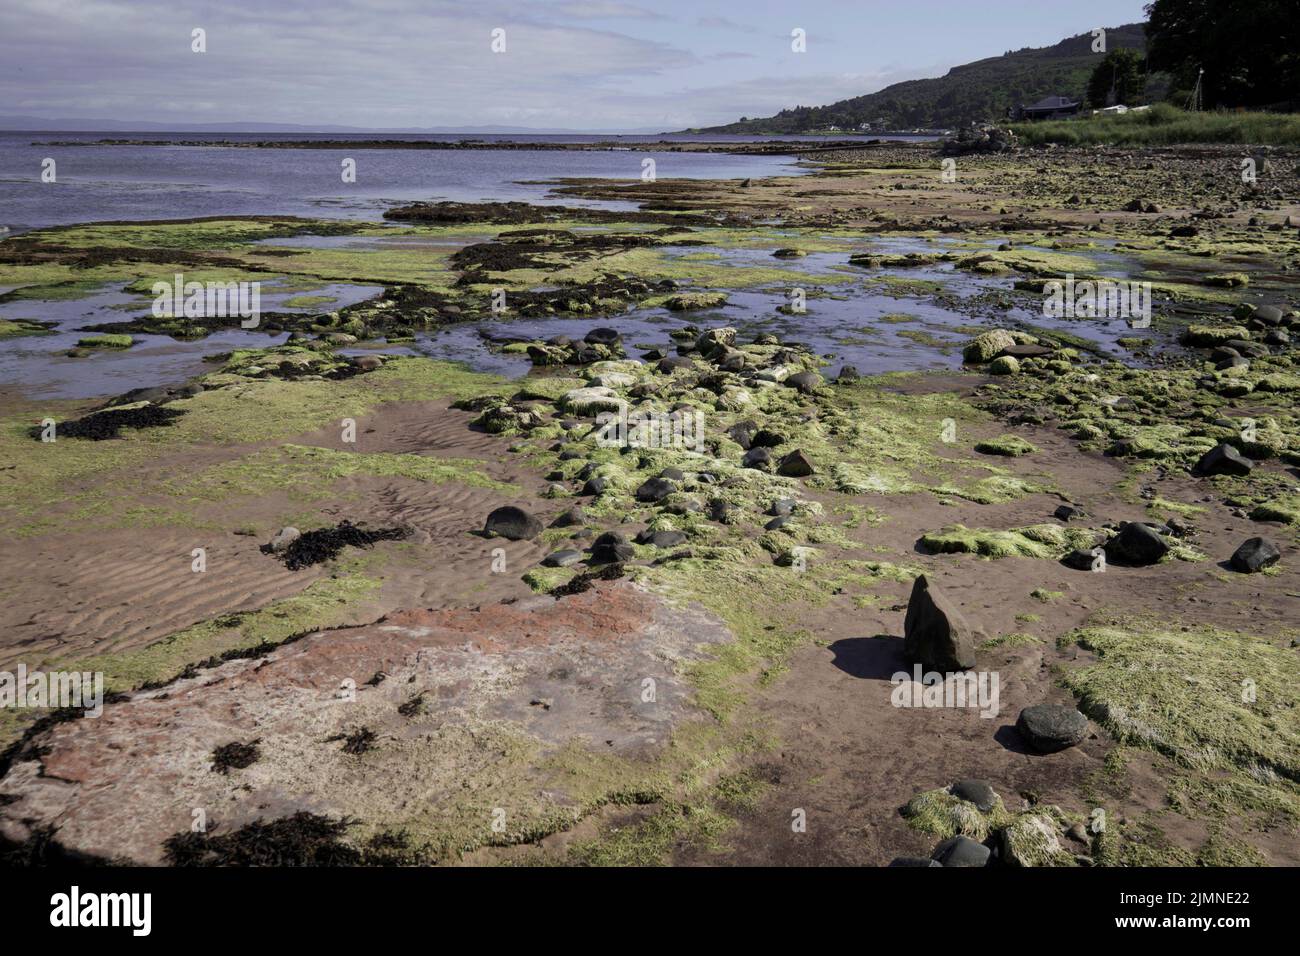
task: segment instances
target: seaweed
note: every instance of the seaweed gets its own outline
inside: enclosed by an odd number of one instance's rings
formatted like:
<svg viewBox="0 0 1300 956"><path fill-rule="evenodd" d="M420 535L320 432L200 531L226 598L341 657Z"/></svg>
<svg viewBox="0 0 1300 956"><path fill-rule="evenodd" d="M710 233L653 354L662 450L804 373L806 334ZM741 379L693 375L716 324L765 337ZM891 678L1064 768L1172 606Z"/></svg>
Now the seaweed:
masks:
<svg viewBox="0 0 1300 956"><path fill-rule="evenodd" d="M156 405L147 405L137 408L113 409L95 412L80 418L58 423L55 430L56 437L84 438L97 441L120 437L120 431L123 427L138 430L156 427L170 426L174 420L185 414L184 410L160 407ZM40 441L44 430L39 424L28 428L29 437Z"/></svg>
<svg viewBox="0 0 1300 956"><path fill-rule="evenodd" d="M261 738L245 743L236 741L222 745L214 749L212 756L212 771L228 776L230 769L244 769L251 765L259 759L260 753L259 746Z"/></svg>
<svg viewBox="0 0 1300 956"><path fill-rule="evenodd" d="M369 548L376 542L384 540L401 540L410 535L410 529L397 527L368 530L357 527L345 519L335 527L312 530L303 534L280 554L288 570L298 570L336 558L345 547ZM271 544L261 546L262 553L273 554Z"/></svg>

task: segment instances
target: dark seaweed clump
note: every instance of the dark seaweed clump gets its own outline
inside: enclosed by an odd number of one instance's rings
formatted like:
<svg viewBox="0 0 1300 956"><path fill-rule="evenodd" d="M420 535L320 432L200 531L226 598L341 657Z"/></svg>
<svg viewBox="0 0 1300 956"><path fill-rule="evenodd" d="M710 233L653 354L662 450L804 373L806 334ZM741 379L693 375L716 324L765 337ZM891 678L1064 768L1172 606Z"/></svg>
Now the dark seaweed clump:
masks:
<svg viewBox="0 0 1300 956"><path fill-rule="evenodd" d="M344 547L368 548L376 542L384 540L399 540L409 536L410 530L405 528L362 529L345 520L335 527L319 529L304 533L281 554L287 569L297 570L330 560L338 556ZM261 547L263 553L273 553L269 544Z"/></svg>
<svg viewBox="0 0 1300 956"><path fill-rule="evenodd" d="M363 727L348 734L339 734L326 738L326 742L344 740L343 752L353 755L359 755L375 748L375 743L378 734L368 728Z"/></svg>
<svg viewBox="0 0 1300 956"><path fill-rule="evenodd" d="M0 868L23 867L94 867L128 865L129 861L85 853L66 847L57 839L58 827L53 825L33 829L26 839L19 842L0 835Z"/></svg>
<svg viewBox="0 0 1300 956"><path fill-rule="evenodd" d="M344 843L340 839L353 821L332 819L303 811L289 817L269 822L256 821L228 834L221 835L187 832L176 834L164 842L166 860L173 866L356 866L364 862L360 851Z"/></svg>
<svg viewBox="0 0 1300 956"><path fill-rule="evenodd" d="M558 598L582 593L591 588L596 581L604 581L615 580L624 576L624 566L620 563L611 563L594 570L579 574L566 583L551 589L548 593L552 596Z"/></svg>
<svg viewBox="0 0 1300 956"><path fill-rule="evenodd" d="M256 762L260 755L259 745L260 739L246 743L242 742L233 742L222 745L214 749L212 756L212 771L227 775L231 769L244 769Z"/></svg>
<svg viewBox="0 0 1300 956"><path fill-rule="evenodd" d="M166 859L171 865L197 867L228 866L378 866L411 865L421 862L420 855L413 850L406 832L379 832L360 848L344 843L341 838L357 821L346 818L335 820L301 810L294 815L269 822L259 820L226 834L182 832L170 837L164 844Z"/></svg>
<svg viewBox="0 0 1300 956"><path fill-rule="evenodd" d="M117 438L122 428L142 429L165 426L170 426L175 419L185 414L184 410L160 407L156 405L146 405L138 408L105 410L92 413L81 418L58 423L55 428L55 437L85 438L96 441ZM42 437L42 426L36 425L28 429L29 436L38 440Z"/></svg>

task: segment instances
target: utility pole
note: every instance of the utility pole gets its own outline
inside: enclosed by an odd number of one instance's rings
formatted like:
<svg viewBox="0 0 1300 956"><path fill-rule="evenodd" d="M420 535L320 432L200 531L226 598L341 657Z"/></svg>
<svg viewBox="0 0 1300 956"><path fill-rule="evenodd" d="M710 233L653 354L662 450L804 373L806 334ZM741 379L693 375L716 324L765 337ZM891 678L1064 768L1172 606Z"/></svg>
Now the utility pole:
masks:
<svg viewBox="0 0 1300 956"><path fill-rule="evenodd" d="M1200 67L1194 89L1189 97L1188 108L1199 113L1202 108L1202 79L1204 70Z"/></svg>

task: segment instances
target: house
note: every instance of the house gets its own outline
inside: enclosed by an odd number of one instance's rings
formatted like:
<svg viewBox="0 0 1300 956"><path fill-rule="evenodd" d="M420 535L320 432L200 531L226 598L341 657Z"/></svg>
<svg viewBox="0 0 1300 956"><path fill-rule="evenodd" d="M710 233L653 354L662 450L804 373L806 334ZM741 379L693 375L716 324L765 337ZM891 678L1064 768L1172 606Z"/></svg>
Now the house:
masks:
<svg viewBox="0 0 1300 956"><path fill-rule="evenodd" d="M1080 102L1071 100L1062 96L1049 96L1029 106L1021 105L1017 111L1017 118L1027 120L1057 119L1077 115L1081 106Z"/></svg>

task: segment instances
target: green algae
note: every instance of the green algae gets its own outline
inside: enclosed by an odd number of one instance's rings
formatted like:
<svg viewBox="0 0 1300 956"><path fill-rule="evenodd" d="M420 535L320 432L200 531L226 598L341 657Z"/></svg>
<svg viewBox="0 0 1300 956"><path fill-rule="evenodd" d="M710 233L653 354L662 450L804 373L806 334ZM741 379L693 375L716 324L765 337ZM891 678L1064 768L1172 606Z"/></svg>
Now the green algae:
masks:
<svg viewBox="0 0 1300 956"><path fill-rule="evenodd" d="M1010 557L1026 557L1044 559L1058 558L1073 549L1092 547L1097 534L1089 530L1069 528L1050 524L1042 524L1007 530L971 529L961 525L922 535L919 544L934 553L969 553L992 559Z"/></svg>
<svg viewBox="0 0 1300 956"><path fill-rule="evenodd" d="M1038 448L1030 442L1017 436L1009 434L1005 434L995 438L981 441L975 445L975 451L985 454L1007 457L1018 457L1038 452Z"/></svg>

